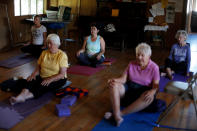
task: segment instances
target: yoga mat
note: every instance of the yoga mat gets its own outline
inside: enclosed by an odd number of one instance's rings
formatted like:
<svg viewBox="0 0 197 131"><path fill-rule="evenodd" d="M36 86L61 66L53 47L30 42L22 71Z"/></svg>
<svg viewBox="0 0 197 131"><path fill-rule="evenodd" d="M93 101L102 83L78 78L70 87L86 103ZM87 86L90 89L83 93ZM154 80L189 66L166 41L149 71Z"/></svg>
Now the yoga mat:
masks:
<svg viewBox="0 0 197 131"><path fill-rule="evenodd" d="M160 92L164 92L164 89L167 83L171 81L175 81L188 82L186 81L190 78L189 77L179 74L174 74L173 76L173 80L171 80L165 76L161 76L160 79L159 86L159 90ZM191 77L193 73L191 71L190 75Z"/></svg>
<svg viewBox="0 0 197 131"><path fill-rule="evenodd" d="M105 58L105 61L103 62L111 62L112 63L116 61L116 59L114 58Z"/></svg>
<svg viewBox="0 0 197 131"><path fill-rule="evenodd" d="M152 131L153 127L150 123L152 123L156 122L159 117L160 113L161 112L154 113L139 112L135 113L129 114L123 117L124 119L123 123L119 126L121 127L116 127L113 123L113 121L104 119L97 124L93 129L92 131Z"/></svg>
<svg viewBox="0 0 197 131"><path fill-rule="evenodd" d="M71 74L75 74L80 75L90 76L100 71L105 68L105 66L101 66L94 68L95 67L86 66L78 65L74 65L72 66L69 68L68 68L67 72ZM112 63L116 61L116 59L112 58L106 58L105 61L107 62L111 62Z"/></svg>
<svg viewBox="0 0 197 131"><path fill-rule="evenodd" d="M67 70L68 73L73 74L81 75L90 76L100 71L106 67L100 66L102 67L93 68L95 67L83 66L79 65L75 65L71 67Z"/></svg>
<svg viewBox="0 0 197 131"><path fill-rule="evenodd" d="M0 122L0 128L5 129L9 129L13 127L16 124L21 121L26 117L32 113L39 109L50 101L54 96L54 94L52 93L47 93L37 99L32 99L25 101L27 102L16 104L13 106L11 106L8 99L7 99L2 102L0 102L0 113L1 117ZM4 118L2 118L2 115L4 115ZM10 115L10 114L15 114L11 116ZM4 123L5 125L1 124Z"/></svg>
<svg viewBox="0 0 197 131"><path fill-rule="evenodd" d="M21 115L21 116L26 117L33 112L37 110L49 102L54 96L54 94L50 92L48 93L47 93L37 99L30 99L26 101L23 103L19 103L12 106L11 104L10 106L9 99L3 100L5 101L0 102L0 107L2 107L6 108L6 107L10 109L13 109Z"/></svg>
<svg viewBox="0 0 197 131"><path fill-rule="evenodd" d="M10 105L9 100L10 99L5 99L5 100L0 102L0 118L1 116L0 123L0 128L5 129L9 129L11 128L26 117L32 113L36 111L42 107L46 104L50 102L51 100L55 95L53 93L49 92L45 94L37 99L32 99L28 100L23 103L19 103L12 106ZM61 87L64 88L72 83L69 81L68 80L66 84Z"/></svg>
<svg viewBox="0 0 197 131"><path fill-rule="evenodd" d="M5 60L1 60L0 63L0 67L11 68L13 68L27 63L35 59L33 56L25 54L21 54L13 57L11 57Z"/></svg>

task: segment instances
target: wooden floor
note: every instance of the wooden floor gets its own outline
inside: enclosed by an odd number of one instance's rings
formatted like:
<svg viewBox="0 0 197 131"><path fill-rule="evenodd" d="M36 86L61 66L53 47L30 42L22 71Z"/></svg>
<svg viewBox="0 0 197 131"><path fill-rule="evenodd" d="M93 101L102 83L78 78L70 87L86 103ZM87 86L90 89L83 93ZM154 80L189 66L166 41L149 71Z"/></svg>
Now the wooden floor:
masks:
<svg viewBox="0 0 197 131"><path fill-rule="evenodd" d="M105 56L108 57L116 58L116 62L110 66L94 75L88 77L86 76L74 75L68 74L68 80L72 81L72 85L80 88L84 88L89 90L89 96L80 99L71 107L71 111L72 115L69 117L63 117L59 118L55 113L55 104L59 104L60 100L59 98L54 98L51 102L29 116L15 126L10 130L15 131L26 131L33 130L37 131L42 130L48 130L52 131L56 130L61 131L89 131L102 119L105 112L110 110L110 104L108 96L107 84L107 80L110 78L119 76L123 71L129 62L130 60L134 60L135 56L134 49L129 49L123 52L115 50L107 50ZM161 123L162 124L171 126L184 128L197 129L197 120L195 116L194 106L191 100L181 100ZM35 66L36 62L34 60L33 62L11 69L0 68L0 82L12 77L17 76L23 76L25 79L32 72ZM169 51L164 49L156 48L153 51L152 60L156 62L159 66L164 64L164 60L168 55ZM69 62L73 65L76 63L75 54L79 47L77 43L69 43L63 48L67 53L69 58ZM0 53L0 60L2 60L21 53L19 49L17 48L8 52ZM164 100L169 104L175 96L165 93L159 93L158 97ZM10 97L11 94L0 91L0 100L2 100ZM192 71L196 71L197 67L196 60L194 63L194 55L192 58L193 65L192 66ZM154 131L170 131L169 129L159 128L154 128ZM195 50L193 54L196 54L197 50Z"/></svg>

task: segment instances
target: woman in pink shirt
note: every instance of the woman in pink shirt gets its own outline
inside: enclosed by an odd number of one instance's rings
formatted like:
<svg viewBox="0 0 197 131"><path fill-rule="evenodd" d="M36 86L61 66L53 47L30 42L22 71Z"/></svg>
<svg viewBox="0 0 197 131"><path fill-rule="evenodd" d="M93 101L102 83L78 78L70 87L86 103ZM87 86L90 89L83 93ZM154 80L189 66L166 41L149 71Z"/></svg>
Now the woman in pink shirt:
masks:
<svg viewBox="0 0 197 131"><path fill-rule="evenodd" d="M120 125L123 121L123 117L121 116L131 113L137 112L144 109L148 109L149 107L153 105L158 87L160 78L158 65L156 64L150 59L152 51L149 45L145 43L140 43L136 48L136 59L135 61L131 61L123 74L118 78L113 78L108 80L108 85L110 92L110 99L112 104L113 114L110 112L106 112L105 114L105 118L108 119L113 115L114 118L116 122L116 126L120 126ZM126 107L122 110L120 110L120 105Z"/></svg>

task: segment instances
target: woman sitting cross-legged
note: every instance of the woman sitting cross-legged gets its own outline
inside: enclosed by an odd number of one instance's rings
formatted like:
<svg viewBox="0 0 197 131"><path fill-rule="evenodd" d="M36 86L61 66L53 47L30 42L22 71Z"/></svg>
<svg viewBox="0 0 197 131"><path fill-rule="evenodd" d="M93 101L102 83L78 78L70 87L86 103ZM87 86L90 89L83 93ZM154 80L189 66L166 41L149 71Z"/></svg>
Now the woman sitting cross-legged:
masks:
<svg viewBox="0 0 197 131"><path fill-rule="evenodd" d="M41 25L40 20L41 22L41 20L40 16L36 15L34 18L34 24L31 28L31 41L30 41L21 48L21 51L25 53L29 53L36 57L36 58L40 58L39 57L42 52L46 47L46 42L47 30L45 26Z"/></svg>
<svg viewBox="0 0 197 131"><path fill-rule="evenodd" d="M51 91L53 91L59 87L63 86L66 82L67 80L67 76L68 60L67 56L64 52L59 49L60 44L60 39L58 35L54 34L50 34L47 38L47 43L48 49L42 52L42 53L38 60L37 64L38 64L36 68L32 74L28 77L26 81L22 84L23 88L21 92L18 96L10 98L10 102L12 105L21 102L23 102L28 99L33 98L37 98L41 96L45 93Z"/></svg>
<svg viewBox="0 0 197 131"><path fill-rule="evenodd" d="M175 71L175 73L179 73L183 74L187 76L189 76L189 71L191 59L191 52L189 43L186 43L187 35L186 31L182 30L178 30L175 36L175 37L178 41L178 43L176 43L172 46L169 57L165 60L165 67L167 75L171 80L173 79L172 75L172 71Z"/></svg>
<svg viewBox="0 0 197 131"><path fill-rule="evenodd" d="M154 101L156 100L156 91L157 93L160 78L159 69L158 65L153 62L150 57L151 57L151 49L149 45L145 43L140 43L136 48L136 59L135 61L131 61L126 69L120 77L118 78L109 79L108 82L109 87L111 104L112 104L113 113L109 112L105 112L105 118L108 119L112 116L113 116L116 122L116 125L119 126L123 121L123 116L129 113L132 113L140 111L144 109L146 109L152 106ZM120 110L120 105L126 107L122 110Z"/></svg>
<svg viewBox="0 0 197 131"><path fill-rule="evenodd" d="M91 66L95 67L100 64L104 62L105 45L105 42L103 38L99 35L98 34L99 31L98 26L97 24L92 24L91 27L91 35L86 37L83 44L82 49L80 49L77 53L77 57L79 62L83 65Z"/></svg>

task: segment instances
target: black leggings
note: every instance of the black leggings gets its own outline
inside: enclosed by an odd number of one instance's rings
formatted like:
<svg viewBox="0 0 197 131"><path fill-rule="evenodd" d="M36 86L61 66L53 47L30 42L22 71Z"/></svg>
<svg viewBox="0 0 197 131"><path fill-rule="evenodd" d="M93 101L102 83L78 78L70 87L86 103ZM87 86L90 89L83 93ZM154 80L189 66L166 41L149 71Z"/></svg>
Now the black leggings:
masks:
<svg viewBox="0 0 197 131"><path fill-rule="evenodd" d="M47 86L40 85L42 84L40 83L44 80L39 76L38 77L37 75L36 80L29 81L29 82L26 80L24 80L21 84L20 82L20 86L19 84L20 88L24 88L28 89L32 94L33 92L34 97L37 98L50 91L54 91L61 87L66 83L67 79L65 78L66 79L61 79L57 81L55 81L51 83Z"/></svg>
<svg viewBox="0 0 197 131"><path fill-rule="evenodd" d="M25 53L29 53L37 58L39 58L39 57L43 50L42 47L44 45L35 45L31 44L26 46L25 46L21 48L21 51Z"/></svg>
<svg viewBox="0 0 197 131"><path fill-rule="evenodd" d="M169 68L176 72L176 73L185 74L187 73L187 63L185 62L176 63L175 61L171 60L168 58L165 60L165 68Z"/></svg>

